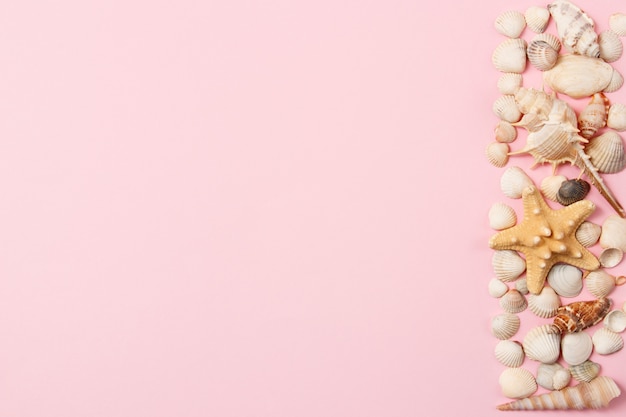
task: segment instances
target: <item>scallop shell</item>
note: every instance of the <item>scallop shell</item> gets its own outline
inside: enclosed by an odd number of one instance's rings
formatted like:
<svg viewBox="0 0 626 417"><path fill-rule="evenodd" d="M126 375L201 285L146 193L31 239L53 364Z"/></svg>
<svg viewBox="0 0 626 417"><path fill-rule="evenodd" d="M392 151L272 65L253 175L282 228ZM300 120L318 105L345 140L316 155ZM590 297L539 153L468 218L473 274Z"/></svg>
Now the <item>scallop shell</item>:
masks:
<svg viewBox="0 0 626 417"><path fill-rule="evenodd" d="M623 76L618 71L614 69L608 84L602 91L607 93L614 92L618 90L623 86L624 80Z"/></svg>
<svg viewBox="0 0 626 417"><path fill-rule="evenodd" d="M522 278L515 281L515 289L517 289L520 293L525 295L529 293L529 291L527 285L527 280L526 278Z"/></svg>
<svg viewBox="0 0 626 417"><path fill-rule="evenodd" d="M624 345L624 342L621 336L617 333L608 329L604 327L599 329L593 334L592 339L595 351L597 353L601 355L608 355L616 352L622 349Z"/></svg>
<svg viewBox="0 0 626 417"><path fill-rule="evenodd" d="M584 409L597 409L607 407L611 400L619 396L621 392L615 381L608 377L604 376L600 376L589 382L582 382L577 385L522 399L497 406L497 410L549 410L560 409L564 410L573 409L579 410Z"/></svg>
<svg viewBox="0 0 626 417"><path fill-rule="evenodd" d="M515 225L517 221L517 217L515 212L513 208L506 204L498 202L492 205L490 209L488 214L489 224L492 229L497 230L502 230L506 229Z"/></svg>
<svg viewBox="0 0 626 417"><path fill-rule="evenodd" d="M492 55L492 63L497 70L501 72L521 73L525 70L527 62L526 53L527 44L525 40L519 38L513 39L508 38L504 40L497 46Z"/></svg>
<svg viewBox="0 0 626 417"><path fill-rule="evenodd" d="M500 298L500 306L505 312L512 313L519 313L523 311L528 307L528 303L524 295L515 289L511 289Z"/></svg>
<svg viewBox="0 0 626 417"><path fill-rule="evenodd" d="M571 366L569 368L571 375L573 378L580 382L589 382L598 376L600 372L601 367L599 364L589 360L577 365Z"/></svg>
<svg viewBox="0 0 626 417"><path fill-rule="evenodd" d="M566 49L571 52L592 57L599 57L599 46L597 42L597 35L594 29L594 23L592 19L578 7L572 3L566 0L557 0L547 6L547 8L555 22L559 36Z"/></svg>
<svg viewBox="0 0 626 417"><path fill-rule="evenodd" d="M602 298L608 296L612 292L616 285L616 278L605 271L601 269L589 272L585 279L585 284L588 291L593 295L598 298Z"/></svg>
<svg viewBox="0 0 626 417"><path fill-rule="evenodd" d="M577 230L575 235L577 240L585 247L590 247L594 245L598 242L601 232L601 226L594 223L588 221L584 221Z"/></svg>
<svg viewBox="0 0 626 417"><path fill-rule="evenodd" d="M548 199L552 201L556 201L556 196L559 189L562 183L568 179L562 175L552 175L546 177L542 180L540 188L544 196Z"/></svg>
<svg viewBox="0 0 626 417"><path fill-rule="evenodd" d="M580 131L580 135L587 139L589 139L594 136L599 129L605 126L609 104L607 98L601 93L595 93L591 100L580 113L578 120L578 126Z"/></svg>
<svg viewBox="0 0 626 417"><path fill-rule="evenodd" d="M606 218L602 225L602 232L600 238L600 245L604 248L608 248L612 247L621 249L623 252L626 251L626 219L619 217L618 215L612 214Z"/></svg>
<svg viewBox="0 0 626 417"><path fill-rule="evenodd" d="M489 163L496 167L504 167L508 163L509 157L509 147L507 143L504 143L495 141L487 145L485 152L487 159Z"/></svg>
<svg viewBox="0 0 626 417"><path fill-rule="evenodd" d="M626 14L622 13L613 13L609 18L609 26L611 30L615 32L620 37L626 36Z"/></svg>
<svg viewBox="0 0 626 417"><path fill-rule="evenodd" d="M568 385L571 379L571 375L569 370L558 363L548 364L540 363L537 369L537 376L536 380L537 384L546 389L551 390L558 390L563 388Z"/></svg>
<svg viewBox="0 0 626 417"><path fill-rule="evenodd" d="M601 173L614 173L621 172L626 166L626 158L623 141L621 137L618 133L610 130L592 139L585 148L585 152L589 156L592 163Z"/></svg>
<svg viewBox="0 0 626 417"><path fill-rule="evenodd" d="M504 95L514 95L522 85L523 81L522 75L518 73L505 73L500 76L498 80L497 87L500 93Z"/></svg>
<svg viewBox="0 0 626 417"><path fill-rule="evenodd" d="M520 325L520 320L518 316L514 314L510 313L500 313L492 318L491 325L491 330L493 335L497 338L501 340L505 340L510 338L516 334L519 329Z"/></svg>
<svg viewBox="0 0 626 417"><path fill-rule="evenodd" d="M528 298L528 308L537 316L543 318L550 318L555 316L559 307L562 305L559 297L553 288L548 287L544 287L540 294L531 294Z"/></svg>
<svg viewBox="0 0 626 417"><path fill-rule="evenodd" d="M577 332L575 333L568 333L563 336L561 342L562 355L565 362L570 365L578 365L588 360L593 350L593 344L591 336L585 332Z"/></svg>
<svg viewBox="0 0 626 417"><path fill-rule="evenodd" d="M506 368L501 374L499 378L499 383L501 387L503 395L509 398L516 398L518 399L525 398L534 393L538 388L537 384L533 375L527 370L523 368Z"/></svg>
<svg viewBox="0 0 626 417"><path fill-rule="evenodd" d="M616 73L611 65L598 58L593 58L585 56L573 54L560 55L554 67L549 70L543 72L543 81L554 91L565 94L573 98L582 98L591 96L596 93L607 90L613 78L613 74Z"/></svg>
<svg viewBox="0 0 626 417"><path fill-rule="evenodd" d="M494 128L495 137L496 141L504 143L510 143L514 141L517 137L517 130L515 126L508 122L500 120L495 129Z"/></svg>
<svg viewBox="0 0 626 417"><path fill-rule="evenodd" d="M501 176L500 184L501 190L506 197L517 199L521 198L523 190L527 187L533 185L533 180L519 167L513 166L506 169Z"/></svg>
<svg viewBox="0 0 626 417"><path fill-rule="evenodd" d="M520 367L524 360L525 356L521 345L519 342L508 340L501 340L496 346L494 351L496 359L505 366L512 368Z"/></svg>
<svg viewBox="0 0 626 417"><path fill-rule="evenodd" d="M537 70L544 71L551 69L556 63L559 53L553 47L543 40L536 40L530 42L527 49L527 54L528 60Z"/></svg>
<svg viewBox="0 0 626 417"><path fill-rule="evenodd" d="M492 107L494 114L502 120L512 123L516 122L520 120L522 115L516 103L513 95L502 95L494 102Z"/></svg>
<svg viewBox="0 0 626 417"><path fill-rule="evenodd" d="M489 283L488 286L488 291L491 296L495 298L499 298L503 296L509 289L507 285L505 283L500 280L496 278L492 278Z"/></svg>
<svg viewBox="0 0 626 417"><path fill-rule="evenodd" d="M606 268L611 268L617 266L621 261L623 257L623 253L621 249L617 248L605 248L601 253L598 258L601 265Z"/></svg>
<svg viewBox="0 0 626 417"><path fill-rule="evenodd" d="M567 206L576 202L584 199L589 192L591 187L587 181L580 179L570 179L572 180L567 180L562 183L556 195L556 201L563 205Z"/></svg>
<svg viewBox="0 0 626 417"><path fill-rule="evenodd" d="M606 328L614 332L619 333L623 332L626 328L626 312L622 310L613 310L607 314L603 321Z"/></svg>
<svg viewBox="0 0 626 417"><path fill-rule="evenodd" d="M598 37L598 41L600 49L600 58L607 62L613 62L619 59L623 52L623 45L620 38L616 33L611 30L607 30L600 33Z"/></svg>
<svg viewBox="0 0 626 417"><path fill-rule="evenodd" d="M617 131L622 131L626 130L626 105L619 103L614 103L610 105L607 118L607 127L608 127Z"/></svg>
<svg viewBox="0 0 626 417"><path fill-rule="evenodd" d="M561 336L558 328L549 324L533 327L525 336L522 343L524 351L529 359L541 362L542 363L552 363L556 362L560 355L560 346Z"/></svg>
<svg viewBox="0 0 626 417"><path fill-rule="evenodd" d="M496 276L503 281L508 282L513 281L519 277L526 269L526 262L516 251L510 250L496 250L492 257L492 265Z"/></svg>
<svg viewBox="0 0 626 417"><path fill-rule="evenodd" d="M531 41L544 41L551 45L556 51L560 51L562 45L558 37L552 34L553 33L549 33L545 32L547 33L542 33L537 35L533 37Z"/></svg>
<svg viewBox="0 0 626 417"><path fill-rule="evenodd" d="M552 267L547 276L548 283L555 293L563 297L575 297L581 293L583 287L582 276L582 271L574 266L567 264L557 264ZM550 317L554 316L556 312L550 316Z"/></svg>
<svg viewBox="0 0 626 417"><path fill-rule="evenodd" d="M531 6L525 10L524 16L528 27L531 31L537 33L543 33L545 30L549 22L550 14L548 10L544 7L536 6Z"/></svg>
<svg viewBox="0 0 626 417"><path fill-rule="evenodd" d="M526 26L526 22L525 18L523 14L517 11L505 11L498 16L495 21L494 24L495 29L501 34L510 38L518 38L521 34Z"/></svg>
<svg viewBox="0 0 626 417"><path fill-rule="evenodd" d="M572 333L581 331L596 324L602 320L611 308L612 303L610 299L604 298L590 301L582 301L574 302L559 308L556 316L553 321L555 327L564 333Z"/></svg>

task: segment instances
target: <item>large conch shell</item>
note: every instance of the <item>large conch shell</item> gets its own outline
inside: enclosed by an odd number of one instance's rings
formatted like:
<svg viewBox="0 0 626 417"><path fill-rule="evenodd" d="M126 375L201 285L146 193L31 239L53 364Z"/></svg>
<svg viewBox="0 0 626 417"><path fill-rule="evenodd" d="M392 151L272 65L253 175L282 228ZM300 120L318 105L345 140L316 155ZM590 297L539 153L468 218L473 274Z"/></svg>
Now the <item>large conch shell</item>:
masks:
<svg viewBox="0 0 626 417"><path fill-rule="evenodd" d="M600 56L600 47L598 43L598 36L595 31L593 20L577 6L566 0L557 0L547 6L547 8L556 23L557 31L565 48L570 52L597 58Z"/></svg>
<svg viewBox="0 0 626 417"><path fill-rule="evenodd" d="M552 410L557 409L564 410L573 409L577 410L586 409L599 409L607 406L611 400L619 396L621 392L614 380L606 376L598 376L590 382L582 382L575 386L567 387L561 390L555 391L540 395L533 396L497 406L497 409L506 411L513 410Z"/></svg>

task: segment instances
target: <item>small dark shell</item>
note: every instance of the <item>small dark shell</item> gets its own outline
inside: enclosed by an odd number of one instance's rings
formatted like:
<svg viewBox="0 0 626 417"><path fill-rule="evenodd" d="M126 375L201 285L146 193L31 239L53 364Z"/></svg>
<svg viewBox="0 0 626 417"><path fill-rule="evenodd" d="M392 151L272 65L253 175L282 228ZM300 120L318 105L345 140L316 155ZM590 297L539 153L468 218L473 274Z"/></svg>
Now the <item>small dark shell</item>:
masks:
<svg viewBox="0 0 626 417"><path fill-rule="evenodd" d="M561 204L565 206L569 205L580 200L584 199L590 190L590 185L587 181L580 179L570 179L572 180L567 180L562 183L558 191L556 196L556 200Z"/></svg>

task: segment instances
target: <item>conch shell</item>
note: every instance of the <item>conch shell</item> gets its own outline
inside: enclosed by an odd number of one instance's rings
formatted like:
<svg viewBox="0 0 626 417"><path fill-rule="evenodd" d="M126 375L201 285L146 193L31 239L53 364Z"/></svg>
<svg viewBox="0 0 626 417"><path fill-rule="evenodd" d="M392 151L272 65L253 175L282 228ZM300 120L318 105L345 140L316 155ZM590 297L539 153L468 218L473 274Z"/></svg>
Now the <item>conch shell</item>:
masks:
<svg viewBox="0 0 626 417"><path fill-rule="evenodd" d="M557 0L547 6L547 8L555 21L558 33L565 48L570 52L596 58L600 56L600 48L598 42L598 36L595 31L593 20L582 10L572 3L566 0Z"/></svg>

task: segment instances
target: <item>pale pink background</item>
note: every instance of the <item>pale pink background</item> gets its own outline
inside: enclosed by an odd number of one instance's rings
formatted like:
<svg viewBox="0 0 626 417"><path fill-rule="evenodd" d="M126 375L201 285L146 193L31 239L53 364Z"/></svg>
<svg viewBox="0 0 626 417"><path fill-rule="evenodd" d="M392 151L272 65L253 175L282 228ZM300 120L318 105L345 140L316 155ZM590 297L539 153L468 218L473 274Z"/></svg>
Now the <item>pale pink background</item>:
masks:
<svg viewBox="0 0 626 417"><path fill-rule="evenodd" d="M490 54L501 38L491 27L495 16L506 9L525 10L533 1L427 2L412 0L345 1L43 0L30 2L3 0L0 5L0 411L1 417L279 417L503 415L493 408L504 400L496 380L503 368L493 358L489 320L500 308L485 290L492 273L486 214L492 203L503 199L498 186L502 169L491 167L482 155L496 121L490 106L498 95ZM616 2L580 1L604 30ZM605 360L606 370L626 390L626 351ZM607 410L584 415L624 416L624 395ZM607 181L626 202L623 175ZM589 196L599 203L598 220L610 213L595 191ZM626 298L623 288L614 295L620 305ZM610 99L626 102L621 90ZM624 58L615 64L626 74ZM546 175L547 166L532 173Z"/></svg>

